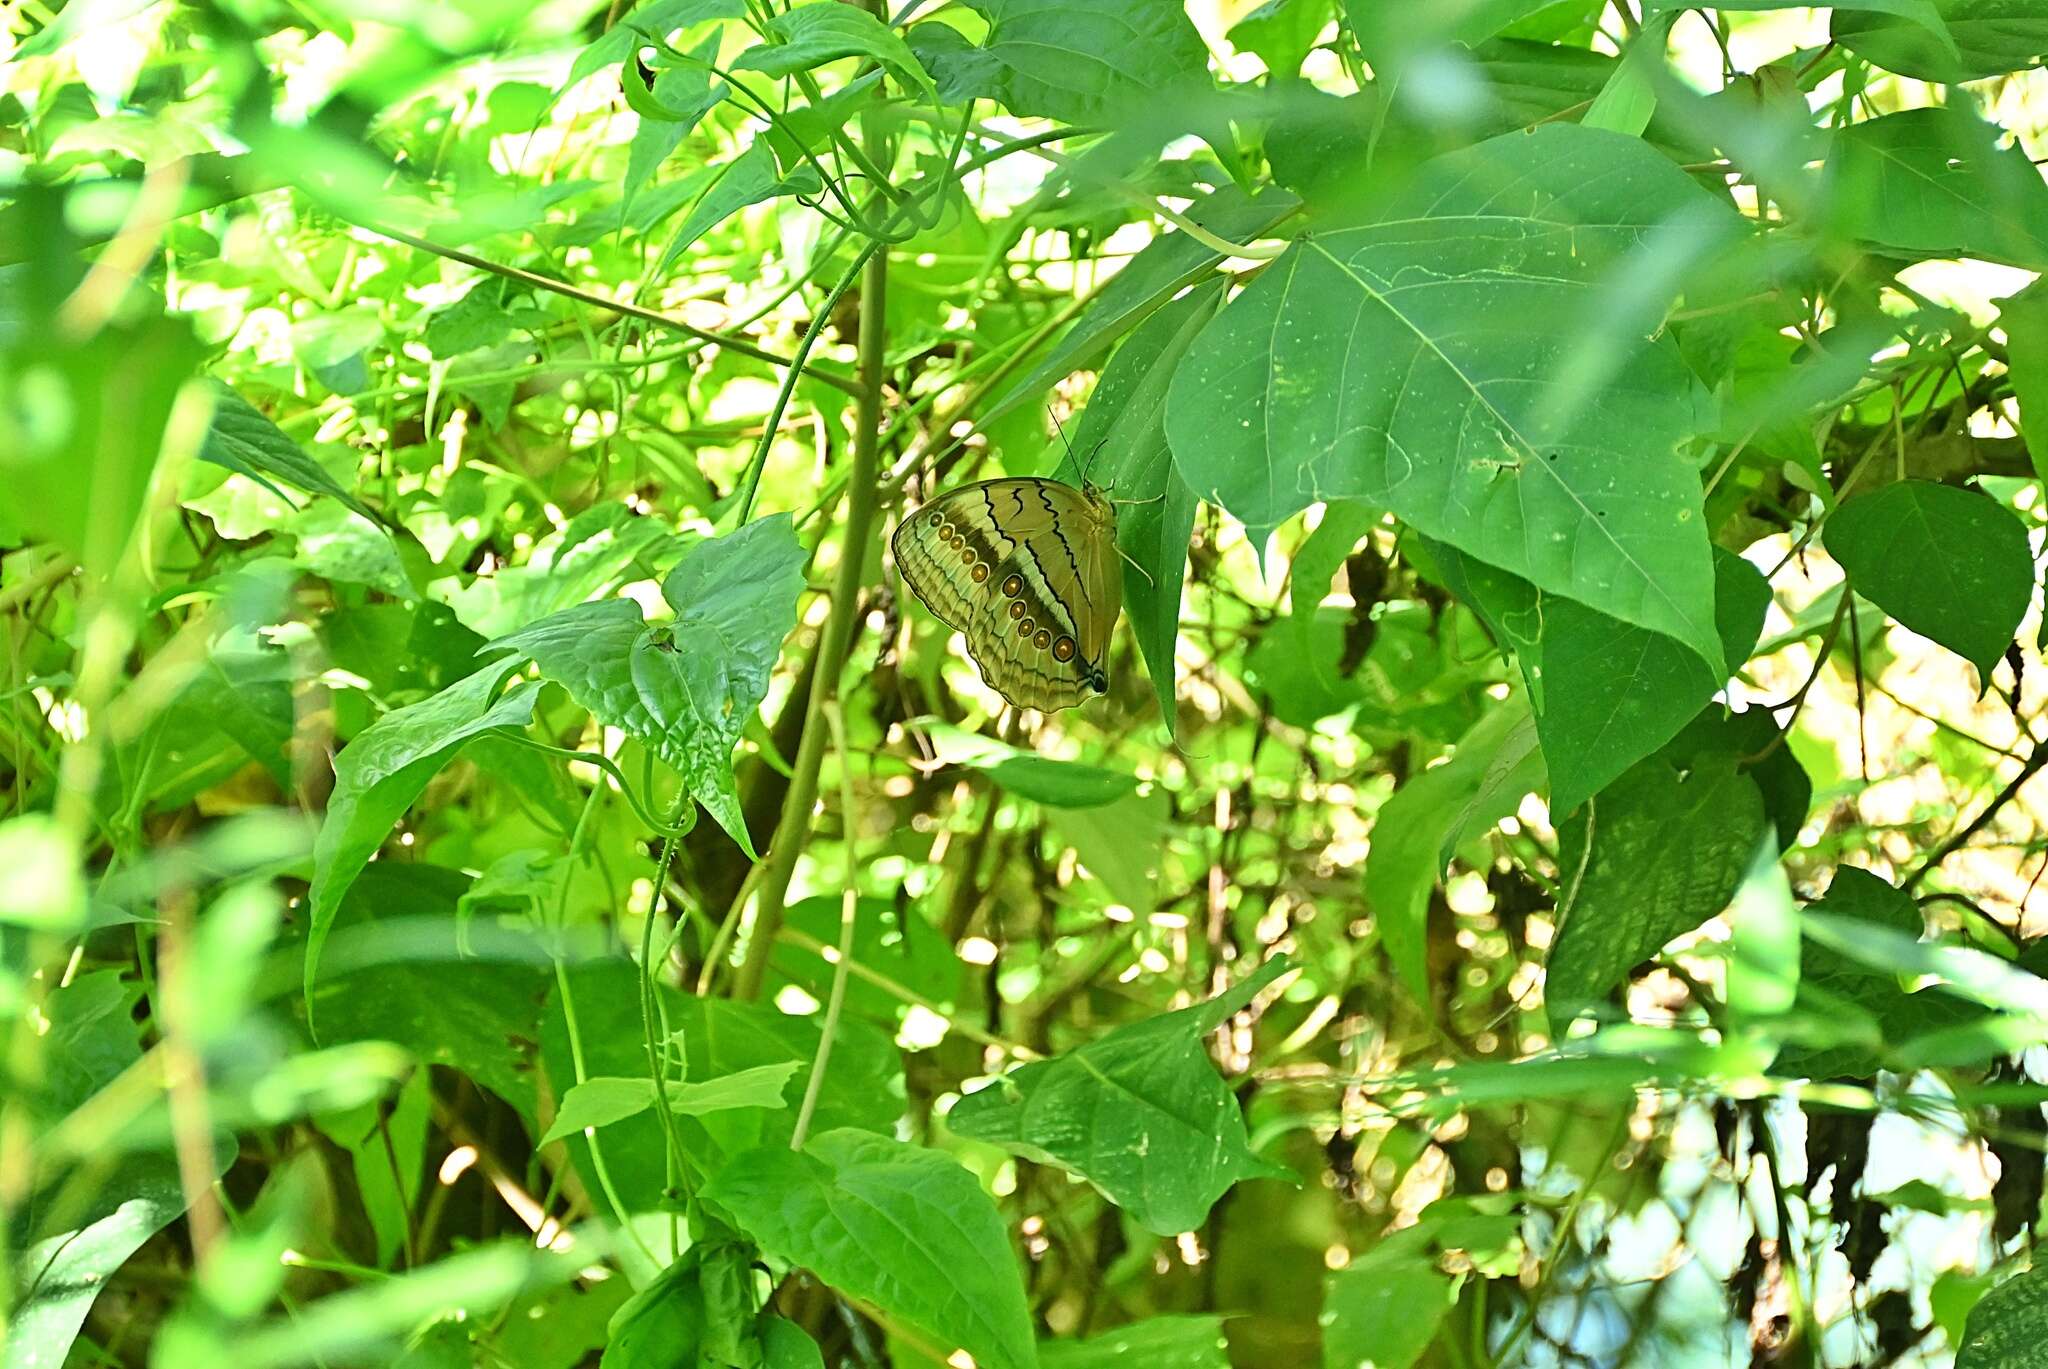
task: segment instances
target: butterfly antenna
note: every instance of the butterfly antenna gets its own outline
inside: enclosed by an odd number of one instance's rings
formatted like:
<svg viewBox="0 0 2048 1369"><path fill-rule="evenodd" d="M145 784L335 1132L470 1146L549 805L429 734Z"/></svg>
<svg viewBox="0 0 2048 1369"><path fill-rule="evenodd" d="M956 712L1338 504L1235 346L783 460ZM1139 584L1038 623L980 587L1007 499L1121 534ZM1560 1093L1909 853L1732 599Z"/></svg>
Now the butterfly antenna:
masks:
<svg viewBox="0 0 2048 1369"><path fill-rule="evenodd" d="M1069 457L1073 457L1073 449L1070 441L1065 433L1063 425L1057 413L1049 403L1047 407L1048 415L1052 420L1063 445Z"/></svg>
<svg viewBox="0 0 2048 1369"><path fill-rule="evenodd" d="M1087 469L1092 468L1093 461L1110 439L1106 437L1098 441L1091 450L1082 470L1082 478L1085 484Z"/></svg>
<svg viewBox="0 0 2048 1369"><path fill-rule="evenodd" d="M1157 583L1144 567L1137 562L1118 545L1117 550L1120 557L1142 576L1147 580L1148 584L1156 590Z"/></svg>

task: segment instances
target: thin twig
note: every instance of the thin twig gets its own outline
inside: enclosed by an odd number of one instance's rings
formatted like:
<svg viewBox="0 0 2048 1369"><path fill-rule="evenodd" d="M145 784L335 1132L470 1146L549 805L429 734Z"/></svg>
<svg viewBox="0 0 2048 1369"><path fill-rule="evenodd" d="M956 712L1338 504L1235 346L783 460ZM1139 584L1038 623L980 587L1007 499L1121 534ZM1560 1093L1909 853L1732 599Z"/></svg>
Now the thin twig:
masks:
<svg viewBox="0 0 2048 1369"><path fill-rule="evenodd" d="M78 568L78 561L67 554L51 553L46 560L27 575L19 584L0 590L0 614L8 613L31 600L44 589L60 582Z"/></svg>
<svg viewBox="0 0 2048 1369"><path fill-rule="evenodd" d="M1028 1047L989 1032L968 1019L921 995L884 974L854 960L849 960L849 974L905 1002L923 1009L946 1021L952 1029L980 1044L1000 1050L1020 1060L1030 1061L1042 1058L1039 1053ZM792 928L785 927L777 933L777 941L824 957L831 948L819 940Z"/></svg>
<svg viewBox="0 0 2048 1369"><path fill-rule="evenodd" d="M1839 633L1844 615L1853 598L1853 588L1845 579L1835 612L1817 650L1816 657L1809 675L1795 695L1787 703L1792 710L1783 727L1768 744L1758 751L1741 759L1745 767L1755 765L1768 758L1785 743L1803 708L1805 700L1820 676Z"/></svg>
<svg viewBox="0 0 2048 1369"><path fill-rule="evenodd" d="M701 329L665 313L576 288L564 282L425 239L388 226L365 222L356 226L388 239L599 308L639 319L778 367L790 367L793 361L744 339ZM805 365L803 373L854 396L861 392L858 382L813 365Z"/></svg>
<svg viewBox="0 0 2048 1369"><path fill-rule="evenodd" d="M2048 761L2048 745L2036 744L2017 774L1972 820L1935 850L1900 886L1909 892L1951 855L1965 846L1972 837L1989 825L1998 812L2015 798L2019 792Z"/></svg>

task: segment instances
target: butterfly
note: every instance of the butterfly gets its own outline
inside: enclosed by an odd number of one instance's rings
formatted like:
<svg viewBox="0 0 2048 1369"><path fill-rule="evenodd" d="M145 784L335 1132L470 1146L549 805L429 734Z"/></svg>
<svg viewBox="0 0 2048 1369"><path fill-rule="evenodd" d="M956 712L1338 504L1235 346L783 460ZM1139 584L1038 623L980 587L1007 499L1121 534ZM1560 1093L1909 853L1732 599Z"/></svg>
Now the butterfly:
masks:
<svg viewBox="0 0 2048 1369"><path fill-rule="evenodd" d="M891 540L895 561L907 585L937 618L964 634L968 650L986 682L1013 705L1048 711L1075 705L1108 688L1106 661L1108 642L1122 605L1114 504L1100 491L1031 476L990 480L950 490L926 502L903 520Z"/></svg>

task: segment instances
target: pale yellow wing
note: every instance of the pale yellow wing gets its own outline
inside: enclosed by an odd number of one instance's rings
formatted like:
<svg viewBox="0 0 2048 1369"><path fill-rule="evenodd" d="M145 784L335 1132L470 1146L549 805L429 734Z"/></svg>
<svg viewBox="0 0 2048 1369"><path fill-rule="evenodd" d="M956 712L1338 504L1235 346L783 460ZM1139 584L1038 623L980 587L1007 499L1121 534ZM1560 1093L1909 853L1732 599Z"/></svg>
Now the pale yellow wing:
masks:
<svg viewBox="0 0 2048 1369"><path fill-rule="evenodd" d="M1039 478L1004 478L958 488L929 501L904 520L891 541L897 565L907 585L937 617L960 631L986 682L1013 705L1048 710L1070 706L1107 689L1106 653L1121 601L1113 506L1091 493Z"/></svg>

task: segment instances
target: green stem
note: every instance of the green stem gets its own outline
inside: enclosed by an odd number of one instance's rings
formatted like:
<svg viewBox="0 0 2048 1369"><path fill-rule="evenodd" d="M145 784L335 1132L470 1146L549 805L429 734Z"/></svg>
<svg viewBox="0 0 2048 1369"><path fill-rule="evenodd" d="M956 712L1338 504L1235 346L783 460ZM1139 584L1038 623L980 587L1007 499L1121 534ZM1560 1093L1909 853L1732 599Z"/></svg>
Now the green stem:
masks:
<svg viewBox="0 0 2048 1369"><path fill-rule="evenodd" d="M842 829L845 864L840 936L831 987L821 1027L820 1039L790 1142L790 1149L800 1151L807 1136L828 1067L843 1006L854 947L858 901L856 877L855 842L858 822L849 767L845 763L847 748L841 711L836 701L826 704L825 714L842 762L840 773Z"/></svg>
<svg viewBox="0 0 2048 1369"><path fill-rule="evenodd" d="M860 251L851 265L815 312L798 345L795 358L788 366L748 470L747 481L739 507L736 526L744 525L749 519L769 452L806 359L824 328L828 325L839 302L885 245L878 240L870 240ZM864 411L869 397L862 394L861 403Z"/></svg>
<svg viewBox="0 0 2048 1369"><path fill-rule="evenodd" d="M857 414L846 519L830 615L819 642L817 664L792 779L768 853L745 958L734 984L734 996L746 1001L757 997L783 916L783 906L799 852L809 832L825 738L825 711L837 701L840 677L851 643L856 605L863 583L867 547L877 515L880 432L887 336L886 310L889 258L879 243L864 248L858 356L862 391Z"/></svg>
<svg viewBox="0 0 2048 1369"><path fill-rule="evenodd" d="M527 748L573 762L584 762L600 768L614 779L635 814L652 833L665 839L686 835L694 826L694 812L686 803L679 811L679 825L665 824L653 815L614 761L601 753L558 747L532 739L520 733L508 731L502 734L503 739Z"/></svg>
<svg viewBox="0 0 2048 1369"><path fill-rule="evenodd" d="M659 1268L664 1264L635 1227L609 1173L595 1128L584 1128L584 1138L592 1159L593 1170L620 1226L653 1266ZM557 955L554 959L554 968L570 1046L575 1081L580 1084L587 1076L574 1002L563 961Z"/></svg>
<svg viewBox="0 0 2048 1369"><path fill-rule="evenodd" d="M661 1044L666 1034L656 1030L658 987L656 976L653 932L667 888L667 876L678 842L672 826L668 835L664 836L657 864L652 894L642 930L640 965L640 985L644 1044L657 1096L656 1109L664 1136L667 1187L672 1191L680 1191L683 1169L682 1141L670 1105L667 1075ZM676 1214L670 1207L670 1250L679 1249ZM690 802L687 792L680 796L679 811ZM669 942L664 942L663 961L666 957Z"/></svg>
<svg viewBox="0 0 2048 1369"><path fill-rule="evenodd" d="M700 329L661 312L587 292L557 280L424 239L388 226L358 221L357 226L397 242L605 310L646 321L720 347L777 366L801 368L814 378L852 394L856 383L827 370L805 367L803 358L787 359L741 338Z"/></svg>

